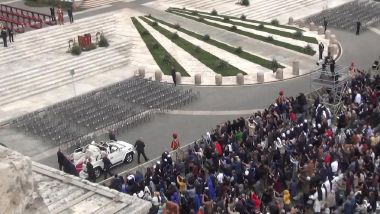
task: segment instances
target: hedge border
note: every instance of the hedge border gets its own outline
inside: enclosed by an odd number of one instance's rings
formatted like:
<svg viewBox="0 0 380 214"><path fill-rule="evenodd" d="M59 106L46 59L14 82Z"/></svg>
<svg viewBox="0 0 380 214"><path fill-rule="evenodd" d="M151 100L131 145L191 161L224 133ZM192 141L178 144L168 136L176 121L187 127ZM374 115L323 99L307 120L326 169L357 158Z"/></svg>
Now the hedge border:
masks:
<svg viewBox="0 0 380 214"><path fill-rule="evenodd" d="M163 35L168 38L174 43L190 54L195 58L208 67L216 73L220 74L223 76L235 76L239 73L246 75L246 73L235 67L226 62L226 65L228 67L223 70L219 70L217 64L219 62L225 60L222 60L216 56L208 52L184 39L180 37L175 38L177 39L173 39L170 37L174 34L173 33L165 29L158 25L153 27ZM139 18L145 22L150 25L155 22L152 22L144 17L140 16Z"/></svg>
<svg viewBox="0 0 380 214"><path fill-rule="evenodd" d="M207 40L204 40L202 35L199 34L181 27L179 28L175 28L176 25L174 24L169 23L154 17L149 17L149 18L154 20L155 21L177 30L188 35L203 41L209 44L217 47L224 50L236 55L251 62L259 65L268 69L273 70L272 61L265 59L247 52L243 49L241 53L236 53L236 49L240 47L233 47L224 43L218 41L211 38ZM284 68L284 66L280 65L281 68Z"/></svg>
<svg viewBox="0 0 380 214"><path fill-rule="evenodd" d="M172 67L173 65L177 72L180 72L182 76L190 76L186 71L168 52L150 33L143 35L144 30L145 31L149 32L135 17L131 17L133 23L150 52L157 64L165 75L171 75L171 65ZM166 55L170 57L170 59L171 63L164 63L161 57ZM158 48L155 49L153 46L154 44L158 44Z"/></svg>

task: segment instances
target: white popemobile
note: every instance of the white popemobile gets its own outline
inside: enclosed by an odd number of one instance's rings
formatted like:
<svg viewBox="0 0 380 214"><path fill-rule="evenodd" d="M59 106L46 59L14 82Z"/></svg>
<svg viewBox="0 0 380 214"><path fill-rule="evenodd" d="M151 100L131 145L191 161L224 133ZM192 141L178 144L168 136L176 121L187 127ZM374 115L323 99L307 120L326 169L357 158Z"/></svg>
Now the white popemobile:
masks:
<svg viewBox="0 0 380 214"><path fill-rule="evenodd" d="M80 178L87 178L88 176L86 169L86 161L91 157L91 162L95 171L96 179L100 176L104 168L104 165L102 159L105 155L107 155L113 167L122 163L127 163L125 164L132 163L135 151L133 146L129 143L122 141L115 141L96 143L94 141L89 144L83 147L76 149L72 155L73 161L79 174Z"/></svg>

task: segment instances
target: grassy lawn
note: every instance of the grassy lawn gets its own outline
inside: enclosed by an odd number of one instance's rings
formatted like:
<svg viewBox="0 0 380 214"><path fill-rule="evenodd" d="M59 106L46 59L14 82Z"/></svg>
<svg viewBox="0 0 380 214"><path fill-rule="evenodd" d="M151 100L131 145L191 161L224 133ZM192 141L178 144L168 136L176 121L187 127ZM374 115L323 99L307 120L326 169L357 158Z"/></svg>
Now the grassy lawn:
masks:
<svg viewBox="0 0 380 214"><path fill-rule="evenodd" d="M205 19L207 19L224 22L232 24L238 26L240 26L260 31L266 32L272 34L281 36L297 40L303 41L314 44L318 44L318 42L316 38L307 36L301 36L297 37L292 33L275 29L270 28L266 28L265 25L271 25L267 23L264 25L265 24L260 24L261 26L254 25L235 21L233 21L238 19L236 19L228 18L228 21L219 18L208 16L200 15L202 14L198 12L196 16L201 17ZM191 12L182 10L183 11L176 11L178 12L185 13L192 16ZM222 17L223 19L223 16L219 16L217 17ZM297 30L301 32L303 31Z"/></svg>
<svg viewBox="0 0 380 214"><path fill-rule="evenodd" d="M205 20L202 18L197 19L197 18L181 13L176 13L172 11L167 11L169 12L176 15L180 16L200 22L204 23L208 25L223 29L249 37L258 40L278 46L295 51L312 56L317 52L313 50L311 51L306 51L308 50L304 47L299 46L284 42L276 40L274 40L272 36L271 38L263 36L248 32L238 29L238 27L234 30L231 29L231 27L222 25Z"/></svg>
<svg viewBox="0 0 380 214"><path fill-rule="evenodd" d="M190 76L180 64L166 51L148 31L141 25L136 18L132 17L131 18L133 23L140 35L144 41L154 59L160 68L162 72L166 75L171 75L171 66L174 66L177 72L180 72L182 76Z"/></svg>
<svg viewBox="0 0 380 214"><path fill-rule="evenodd" d="M246 73L231 65L225 61L215 56L204 50L200 47L196 46L184 39L178 36L178 34L169 31L160 26L159 26L157 22L153 22L143 17L139 17L148 24L152 26L163 35L170 39L174 43L183 49L215 72L220 74L223 76L234 76L239 73L246 74Z"/></svg>
<svg viewBox="0 0 380 214"><path fill-rule="evenodd" d="M283 28L288 29L299 31L305 31L299 28L285 25L274 25L268 22L261 21L255 20L254 20L247 19L243 21L249 22L266 25L270 25ZM182 9L180 8L171 7L167 9L170 10L182 11L193 12L197 12L198 14L202 14L213 15L210 13L212 12L208 12L198 11L190 10L183 8ZM240 19L238 18L233 16L221 15L214 15L212 16L216 16L223 17L221 18L227 17L231 19Z"/></svg>
<svg viewBox="0 0 380 214"><path fill-rule="evenodd" d="M249 61L262 66L271 70L273 70L273 65L272 61L270 61L254 55L236 47L233 47L224 43L215 40L211 38L210 38L206 40L204 36L188 30L174 24L169 23L154 17L149 16L149 18L161 24L163 24L175 29L188 35L203 41L207 43L215 46L229 52ZM280 65L280 67L284 68L285 67Z"/></svg>

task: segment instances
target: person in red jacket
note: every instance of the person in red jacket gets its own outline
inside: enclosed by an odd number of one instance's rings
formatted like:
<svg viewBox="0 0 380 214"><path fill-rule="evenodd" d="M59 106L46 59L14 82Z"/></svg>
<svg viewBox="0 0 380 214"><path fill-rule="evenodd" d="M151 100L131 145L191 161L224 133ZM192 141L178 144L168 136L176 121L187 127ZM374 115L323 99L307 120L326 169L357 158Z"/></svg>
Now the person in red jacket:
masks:
<svg viewBox="0 0 380 214"><path fill-rule="evenodd" d="M173 139L171 143L171 148L173 151L178 149L180 146L179 138L177 134L178 133L173 133Z"/></svg>
<svg viewBox="0 0 380 214"><path fill-rule="evenodd" d="M251 200L255 207L255 210L260 210L261 202L261 201L257 195L253 192L252 192L251 196Z"/></svg>
<svg viewBox="0 0 380 214"><path fill-rule="evenodd" d="M222 147L218 141L216 141L215 146L215 151L219 154L217 155L222 156L223 152Z"/></svg>

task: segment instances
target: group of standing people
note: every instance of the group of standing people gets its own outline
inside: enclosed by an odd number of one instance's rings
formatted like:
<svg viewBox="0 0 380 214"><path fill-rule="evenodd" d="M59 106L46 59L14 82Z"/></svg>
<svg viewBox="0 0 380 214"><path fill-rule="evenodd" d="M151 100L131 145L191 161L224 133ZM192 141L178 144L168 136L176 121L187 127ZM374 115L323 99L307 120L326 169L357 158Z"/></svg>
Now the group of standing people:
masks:
<svg viewBox="0 0 380 214"><path fill-rule="evenodd" d="M59 4L57 11L57 13L55 13L55 8L53 7L50 8L50 12L52 20L53 21L57 21L56 18L57 15L58 19L58 24L60 25L64 25L64 13L63 9ZM67 9L67 13L69 18L70 23L73 23L74 21L73 14L73 10L74 6L72 5L71 7Z"/></svg>
<svg viewBox="0 0 380 214"><path fill-rule="evenodd" d="M0 25L1 32L1 36L3 40L3 45L4 47L8 47L7 38L9 38L9 42L11 43L14 42L14 33L13 26L9 27L1 27Z"/></svg>

